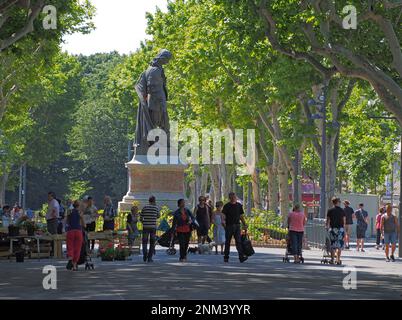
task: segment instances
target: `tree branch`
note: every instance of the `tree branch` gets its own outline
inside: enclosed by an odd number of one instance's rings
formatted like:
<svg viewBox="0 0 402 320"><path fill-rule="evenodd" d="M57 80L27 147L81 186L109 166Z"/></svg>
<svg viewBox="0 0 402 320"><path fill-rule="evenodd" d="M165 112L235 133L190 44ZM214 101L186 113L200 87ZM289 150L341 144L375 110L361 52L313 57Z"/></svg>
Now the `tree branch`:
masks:
<svg viewBox="0 0 402 320"><path fill-rule="evenodd" d="M328 68L321 64L315 57L308 53L297 52L293 51L287 50L280 44L276 35L277 31L276 23L271 14L266 7L267 3L266 0L262 0L260 6L255 8L256 12L262 19L265 25L265 34L274 49L279 52L289 57L293 58L297 60L301 60L309 62L315 69L325 77L331 76L333 74L337 71L333 68Z"/></svg>
<svg viewBox="0 0 402 320"><path fill-rule="evenodd" d="M12 35L7 39L0 41L0 52L6 49L28 34L34 31L34 27L33 24L36 18L39 16L44 5L44 0L38 0L35 4L30 7L29 11L28 20L24 27L21 29L16 33Z"/></svg>
<svg viewBox="0 0 402 320"><path fill-rule="evenodd" d="M393 61L392 65L402 78L402 53L399 39L395 32L394 28L390 20L384 18L383 16L372 13L368 17L377 24L380 28L384 34L388 42L389 47L393 57Z"/></svg>

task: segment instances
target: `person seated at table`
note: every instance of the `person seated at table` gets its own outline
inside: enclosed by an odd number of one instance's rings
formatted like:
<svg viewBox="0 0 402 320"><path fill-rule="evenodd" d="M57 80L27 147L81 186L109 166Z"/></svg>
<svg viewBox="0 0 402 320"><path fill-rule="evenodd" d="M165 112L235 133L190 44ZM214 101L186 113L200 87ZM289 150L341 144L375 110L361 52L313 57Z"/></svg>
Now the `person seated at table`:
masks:
<svg viewBox="0 0 402 320"><path fill-rule="evenodd" d="M2 213L1 216L3 227L8 227L8 226L10 222L11 216L11 207L8 205L4 205L2 209Z"/></svg>
<svg viewBox="0 0 402 320"><path fill-rule="evenodd" d="M7 217L10 218L11 214L11 207L8 205L4 205L2 208L1 216L3 217Z"/></svg>
<svg viewBox="0 0 402 320"><path fill-rule="evenodd" d="M83 240L83 226L85 226L83 216L83 212L80 212L80 201L74 201L73 206L73 210L69 211L66 217L66 228L67 232L66 234L67 250L67 254L69 258L66 268L69 270L78 271L78 263L80 256Z"/></svg>
<svg viewBox="0 0 402 320"><path fill-rule="evenodd" d="M13 208L13 209L11 213L13 223L18 225L20 223L25 220L27 218L21 206L17 205Z"/></svg>

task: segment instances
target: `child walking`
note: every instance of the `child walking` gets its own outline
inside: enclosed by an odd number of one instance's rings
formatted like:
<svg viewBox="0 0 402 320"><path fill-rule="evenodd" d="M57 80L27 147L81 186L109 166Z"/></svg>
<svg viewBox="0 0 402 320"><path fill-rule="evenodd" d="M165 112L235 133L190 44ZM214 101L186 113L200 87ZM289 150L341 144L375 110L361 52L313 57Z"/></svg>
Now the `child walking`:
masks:
<svg viewBox="0 0 402 320"><path fill-rule="evenodd" d="M213 229L214 241L216 245L215 246L216 254L218 254L218 245L222 246L221 247L221 253L223 256L224 252L224 247L226 239L225 236L225 217L223 213L222 214L223 202L219 200L216 204L216 209L213 214L213 218L212 218L214 226Z"/></svg>
<svg viewBox="0 0 402 320"><path fill-rule="evenodd" d="M127 221L126 228L128 232L128 242L131 252L132 247L134 244L135 239L139 236L139 231L137 226L138 218L138 207L134 205L131 209L131 213L128 213L126 223Z"/></svg>

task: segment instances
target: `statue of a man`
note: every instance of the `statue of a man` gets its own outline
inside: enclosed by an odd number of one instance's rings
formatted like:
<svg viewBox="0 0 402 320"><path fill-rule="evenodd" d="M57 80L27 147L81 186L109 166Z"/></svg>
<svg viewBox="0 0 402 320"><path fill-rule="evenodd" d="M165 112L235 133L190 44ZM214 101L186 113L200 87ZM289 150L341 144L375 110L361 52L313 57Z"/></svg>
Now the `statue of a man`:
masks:
<svg viewBox="0 0 402 320"><path fill-rule="evenodd" d="M166 83L166 77L164 72L163 65L168 64L173 55L167 50L163 48L153 60L147 70L143 73L141 75L135 87L137 93L140 101L137 116L137 124L135 142L137 146L136 153L144 155L146 154L150 145L147 140L148 132L153 129L159 128L165 131L169 138L169 120L167 110L167 105L168 95Z"/></svg>

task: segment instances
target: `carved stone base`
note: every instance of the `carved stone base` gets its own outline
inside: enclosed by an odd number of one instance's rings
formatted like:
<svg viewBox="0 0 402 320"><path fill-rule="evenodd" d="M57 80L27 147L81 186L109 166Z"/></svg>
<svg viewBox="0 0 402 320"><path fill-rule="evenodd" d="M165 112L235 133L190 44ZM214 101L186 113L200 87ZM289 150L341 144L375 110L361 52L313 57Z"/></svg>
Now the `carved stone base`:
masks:
<svg viewBox="0 0 402 320"><path fill-rule="evenodd" d="M178 159L173 157L169 157L167 164L152 164L154 159L148 159L147 156L137 155L127 165L129 176L129 189L127 194L119 204L119 211L130 211L134 201L138 201L140 209L148 203L148 199L152 195L155 195L158 207L167 206L172 210L176 210L177 206L177 200L181 198L185 199L185 186L184 175L185 165L179 163Z"/></svg>

